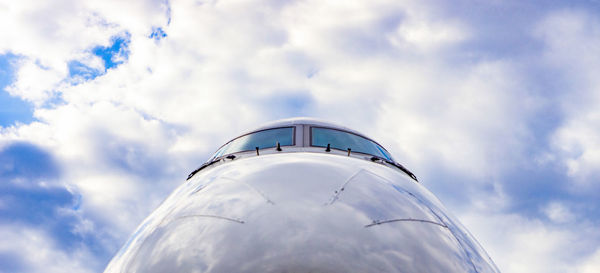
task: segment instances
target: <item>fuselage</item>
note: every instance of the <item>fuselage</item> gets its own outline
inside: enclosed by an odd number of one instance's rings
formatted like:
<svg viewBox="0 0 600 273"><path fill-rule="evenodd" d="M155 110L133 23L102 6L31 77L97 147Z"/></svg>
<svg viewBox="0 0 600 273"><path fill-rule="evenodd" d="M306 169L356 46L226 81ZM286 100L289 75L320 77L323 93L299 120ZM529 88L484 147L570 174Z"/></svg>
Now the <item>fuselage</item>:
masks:
<svg viewBox="0 0 600 273"><path fill-rule="evenodd" d="M375 142L372 147L354 138L358 136L371 141L357 132L326 123L304 119L279 122L259 129L228 142L206 163L196 171L161 204L141 225L111 262L105 272L408 272L499 272L485 252L466 230L448 214L437 198L417 182L414 175L392 159L388 152ZM234 142L245 136L252 136L252 132L262 132L266 137L259 139L274 142L272 147L260 147L248 150L246 146ZM335 132L335 137L321 136L312 128L330 128L354 135L346 137ZM266 130L293 127L291 140ZM276 141L267 140L272 135L277 135ZM347 143L350 149L338 149ZM238 144L239 151L230 148Z"/></svg>

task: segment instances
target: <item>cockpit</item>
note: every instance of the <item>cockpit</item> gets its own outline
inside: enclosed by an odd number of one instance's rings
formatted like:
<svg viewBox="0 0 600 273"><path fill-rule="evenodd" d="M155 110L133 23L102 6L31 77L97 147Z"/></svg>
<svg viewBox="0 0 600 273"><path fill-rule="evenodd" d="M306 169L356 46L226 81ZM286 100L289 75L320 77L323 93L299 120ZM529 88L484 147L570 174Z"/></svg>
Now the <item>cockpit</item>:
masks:
<svg viewBox="0 0 600 273"><path fill-rule="evenodd" d="M210 160L190 175L188 179L201 169L216 162L227 159L232 160L238 158L278 153L311 152L327 153L337 155L349 156L369 160L374 162L393 166L408 174L412 179L417 180L413 174L401 165L395 162L388 151L375 141L353 130L340 126L312 119L301 118L279 121L249 132L231 140L217 150Z"/></svg>
<svg viewBox="0 0 600 273"><path fill-rule="evenodd" d="M281 147L292 146L298 146L295 137L295 130L309 129L308 139L303 139L301 147L320 147L325 148L329 153L333 149L343 151L347 151L375 156L383 159L392 160L391 156L382 146L371 140L355 133L335 128L312 126L304 127L299 129L297 125L296 126L284 127L260 130L243 135L230 141L219 149L212 158L217 158L226 155L243 152L274 148L278 148L281 152Z"/></svg>

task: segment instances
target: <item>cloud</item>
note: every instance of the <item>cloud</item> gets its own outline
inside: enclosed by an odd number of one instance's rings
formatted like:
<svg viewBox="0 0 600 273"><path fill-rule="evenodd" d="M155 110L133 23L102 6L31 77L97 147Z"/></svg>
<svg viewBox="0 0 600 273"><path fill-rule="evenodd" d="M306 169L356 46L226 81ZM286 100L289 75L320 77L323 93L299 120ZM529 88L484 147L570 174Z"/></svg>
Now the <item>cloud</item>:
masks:
<svg viewBox="0 0 600 273"><path fill-rule="evenodd" d="M582 263L580 265L577 270L582 273L592 273L596 271L600 268L600 250L599 250L589 257Z"/></svg>
<svg viewBox="0 0 600 273"><path fill-rule="evenodd" d="M600 140L598 124L600 120L600 110L596 107L600 102L600 81L595 75L600 67L600 48L598 44L600 40L600 21L595 17L587 13L576 10L561 10L548 15L538 26L536 33L544 42L545 48L544 61L560 73L563 82L562 91L557 97L560 102L557 110L563 113L562 122L551 137L552 152L557 160L567 168L567 173L575 184L574 191L596 189L600 184L596 183L600 174L597 167L600 162Z"/></svg>
<svg viewBox="0 0 600 273"><path fill-rule="evenodd" d="M127 29L141 36L143 31L149 32L152 25L163 25L168 21L164 17L166 10L164 2L150 3L142 1L132 1L125 3L118 1L77 1L63 0L58 2L42 4L32 1L5 4L0 11L0 28L4 36L0 45L0 54L8 52L23 57L19 64L16 81L7 89L10 94L19 96L39 106L68 86L69 69L75 69L75 74L80 73L88 74L89 72L81 72L81 65L73 65L78 63L98 70L95 54L105 58L106 69L123 61L115 58L123 54L110 54L110 45Z"/></svg>
<svg viewBox="0 0 600 273"><path fill-rule="evenodd" d="M517 214L489 214L482 211L478 212L472 210L466 213L461 213L461 220L469 229L486 249L488 253L494 260L502 272L584 272L593 268L597 270L596 256L598 235L595 229L595 225L587 221L579 222L570 221L563 224L546 223L537 219L528 218ZM575 227L573 229L565 228L565 226ZM496 247L489 248L490 244Z"/></svg>
<svg viewBox="0 0 600 273"><path fill-rule="evenodd" d="M399 25L395 32L391 34L388 38L393 45L401 49L405 47L413 47L431 54L430 51L442 48L446 49L450 47L454 44L458 44L468 39L468 32L465 26L461 26L455 23L446 21L442 22L432 22L426 18L412 18L408 21Z"/></svg>
<svg viewBox="0 0 600 273"><path fill-rule="evenodd" d="M542 209L548 218L554 222L561 223L571 222L575 220L574 217L573 213L564 205L558 202L554 202L550 203Z"/></svg>
<svg viewBox="0 0 600 273"><path fill-rule="evenodd" d="M43 270L50 272L64 272L67 268L86 271L92 266L98 268L100 264L98 258L107 256L106 250L100 241L102 233L91 228L81 228L90 221L79 212L81 195L59 182L61 174L60 167L51 154L34 145L18 142L5 145L0 151L0 201L0 229L5 236L0 246L0 259L6 272L33 272ZM75 257L76 261L68 261ZM83 259L87 259L88 265Z"/></svg>
<svg viewBox="0 0 600 273"><path fill-rule="evenodd" d="M58 165L49 153L35 146L28 143L17 143L4 144L0 152L0 176L5 182L3 186L12 183L26 187L36 183L46 183L50 180L56 179L59 176L60 170Z"/></svg>
<svg viewBox="0 0 600 273"><path fill-rule="evenodd" d="M7 225L3 223L0 227L0 232L6 237L0 244L0 261L2 261L3 267L0 272L95 272L99 266L98 262L93 254L84 250L77 250L66 254L61 248L56 246L52 236L45 234L43 230L15 224Z"/></svg>

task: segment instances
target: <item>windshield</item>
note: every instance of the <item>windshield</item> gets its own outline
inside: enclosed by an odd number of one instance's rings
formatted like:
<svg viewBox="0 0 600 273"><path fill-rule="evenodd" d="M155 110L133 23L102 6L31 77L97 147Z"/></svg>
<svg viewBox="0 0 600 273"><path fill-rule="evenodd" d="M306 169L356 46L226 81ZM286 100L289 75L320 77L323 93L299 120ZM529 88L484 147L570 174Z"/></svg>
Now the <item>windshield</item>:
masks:
<svg viewBox="0 0 600 273"><path fill-rule="evenodd" d="M294 127L282 127L284 128L279 128L264 130L248 134L237 138L231 141L219 149L215 154L213 158L216 158L224 155L238 152L254 150L258 147L260 149L276 147L278 141L281 146L289 146L294 145Z"/></svg>
<svg viewBox="0 0 600 273"><path fill-rule="evenodd" d="M333 129L315 127L311 127L311 146L326 147L329 143L331 148L342 150L346 150L350 148L352 152L358 152L373 155L390 160L392 160L388 152L382 147L376 143L368 139L349 132Z"/></svg>

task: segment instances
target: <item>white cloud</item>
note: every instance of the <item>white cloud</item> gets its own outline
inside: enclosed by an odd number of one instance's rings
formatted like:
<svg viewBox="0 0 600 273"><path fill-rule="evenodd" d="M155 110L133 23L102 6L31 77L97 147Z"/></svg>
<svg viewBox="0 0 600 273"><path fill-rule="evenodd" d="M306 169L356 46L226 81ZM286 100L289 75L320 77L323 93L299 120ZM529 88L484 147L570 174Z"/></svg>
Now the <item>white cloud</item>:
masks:
<svg viewBox="0 0 600 273"><path fill-rule="evenodd" d="M598 248L596 241L598 236L595 225L585 222L570 222L571 229L566 229L562 226L549 223L515 214L490 214L484 211L473 211L462 212L460 219L469 229L483 246L502 272L507 273L515 272L546 273L585 272L589 268L581 265L583 261L591 268L597 268L597 261L594 253Z"/></svg>
<svg viewBox="0 0 600 273"><path fill-rule="evenodd" d="M480 179L503 169L515 163L503 161L504 158L517 158L523 150L522 143L529 136L523 118L529 115L533 107L527 105L529 98L519 101L515 100L524 88L515 83L514 79L519 77L511 72L511 65L506 63L482 63L477 65L455 70L445 69L430 76L434 81L422 76L415 77L420 86L408 83L412 80L410 76L394 85L412 91L413 95L406 96L404 92L395 92L383 105L382 125L386 128L394 128L395 132L391 135L402 145L403 153L409 155L419 163L439 161L450 168L457 168L461 173Z"/></svg>
<svg viewBox="0 0 600 273"><path fill-rule="evenodd" d="M33 102L37 105L40 105L55 93L54 89L57 88L62 80L66 75L65 71L61 71L45 67L30 59L21 60L18 65L18 71L16 77L16 81L6 90L12 94Z"/></svg>
<svg viewBox="0 0 600 273"><path fill-rule="evenodd" d="M551 140L552 147L559 161L565 165L569 175L576 184L574 191L585 191L591 189L597 189L599 185L597 181L600 176L600 141L600 111L598 107L600 103L600 79L596 76L600 70L600 20L583 11L563 10L548 15L540 24L535 33L545 43L544 60L564 76L565 85L557 96L559 108L564 114L560 127L555 130Z"/></svg>
<svg viewBox="0 0 600 273"><path fill-rule="evenodd" d="M110 38L118 35L122 35L125 30L137 35L148 36L152 26L166 24L166 7L163 2L151 3L143 1L80 1L63 0L43 3L36 1L5 2L0 10L0 31L3 35L0 45L0 54L10 53L26 58L20 62L17 79L13 85L7 89L10 93L31 101L40 106L56 92L66 87L64 81L68 74L68 61L78 60L93 67L98 68L98 61L90 50L97 46L108 46L111 42Z"/></svg>
<svg viewBox="0 0 600 273"><path fill-rule="evenodd" d="M436 49L445 48L464 41L467 39L468 35L464 26L460 26L455 23L446 21L442 22L429 22L420 18L419 18L400 25L395 32L389 38L392 44L402 49L406 47L415 47L420 50L429 51Z"/></svg>
<svg viewBox="0 0 600 273"><path fill-rule="evenodd" d="M552 202L542 208L542 212L551 220L556 223L566 223L571 222L575 220L575 216L570 210L570 209L563 204L559 202Z"/></svg>
<svg viewBox="0 0 600 273"><path fill-rule="evenodd" d="M597 180L600 176L600 171L597 166L600 166L600 126L600 110L593 109L589 109L588 112L582 115L575 115L570 118L556 132L553 137L553 145L559 154L561 159L568 169L568 175L574 177L574 181L585 189L590 189L590 186L598 187ZM593 107L590 104L582 107Z"/></svg>
<svg viewBox="0 0 600 273"><path fill-rule="evenodd" d="M94 272L92 268L98 266L94 256L85 247L76 249L71 252L66 251L56 244L51 237L42 230L21 226L17 224L8 225L4 224L0 226L0 233L3 234L3 240L0 241L0 252L16 255L15 259L10 261L17 271L34 272L46 272L50 273L57 272ZM1 269L0 272L9 272Z"/></svg>
<svg viewBox="0 0 600 273"><path fill-rule="evenodd" d="M600 271L600 249L599 249L592 255L582 263L578 267L578 272L583 273L592 273Z"/></svg>

